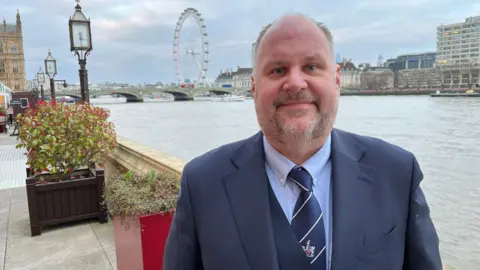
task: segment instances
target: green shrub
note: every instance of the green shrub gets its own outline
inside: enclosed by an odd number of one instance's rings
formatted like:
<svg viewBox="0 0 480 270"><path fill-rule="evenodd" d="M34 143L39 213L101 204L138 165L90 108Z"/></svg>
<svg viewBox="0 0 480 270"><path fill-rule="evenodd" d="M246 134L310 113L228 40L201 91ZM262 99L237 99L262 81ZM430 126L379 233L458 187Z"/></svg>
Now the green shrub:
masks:
<svg viewBox="0 0 480 270"><path fill-rule="evenodd" d="M24 114L18 114L17 119L20 126L19 131L19 139L21 143L17 145L17 148L25 147L27 151L27 163L32 173L39 173L47 171L51 174L63 173L67 176L79 168L100 161L102 156L111 152L116 146L116 135L113 123L107 121L109 111L99 107L95 107L85 103L67 104L54 102L50 103L41 101L33 108L27 109Z"/></svg>
<svg viewBox="0 0 480 270"><path fill-rule="evenodd" d="M104 191L104 203L107 205L110 216L120 219L122 225L128 227L138 216L159 213L166 213L174 211L180 187L180 180L178 176L169 172L164 172L158 173L154 171L147 173L130 171L122 174L118 173L106 180Z"/></svg>

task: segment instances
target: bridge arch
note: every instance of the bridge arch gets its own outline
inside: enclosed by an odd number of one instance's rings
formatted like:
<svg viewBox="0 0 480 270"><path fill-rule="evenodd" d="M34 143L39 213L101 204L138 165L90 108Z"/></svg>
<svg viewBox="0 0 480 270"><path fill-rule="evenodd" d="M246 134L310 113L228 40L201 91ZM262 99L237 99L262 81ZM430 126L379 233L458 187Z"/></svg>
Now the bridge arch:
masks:
<svg viewBox="0 0 480 270"><path fill-rule="evenodd" d="M181 101L192 100L192 98L186 93L178 91L170 90L160 90L162 91L157 91L160 92L167 93L173 95L174 97L174 101Z"/></svg>
<svg viewBox="0 0 480 270"><path fill-rule="evenodd" d="M90 92L90 98L93 98L104 95L119 95L126 98L126 102L128 103L133 102L141 102L144 100L140 96L129 92L119 91L96 91L94 92Z"/></svg>
<svg viewBox="0 0 480 270"><path fill-rule="evenodd" d="M236 94L246 96L248 97L251 97L252 95L251 90L241 90Z"/></svg>
<svg viewBox="0 0 480 270"><path fill-rule="evenodd" d="M216 95L228 95L232 94L232 91L223 90L211 89L213 90L209 90L207 91Z"/></svg>

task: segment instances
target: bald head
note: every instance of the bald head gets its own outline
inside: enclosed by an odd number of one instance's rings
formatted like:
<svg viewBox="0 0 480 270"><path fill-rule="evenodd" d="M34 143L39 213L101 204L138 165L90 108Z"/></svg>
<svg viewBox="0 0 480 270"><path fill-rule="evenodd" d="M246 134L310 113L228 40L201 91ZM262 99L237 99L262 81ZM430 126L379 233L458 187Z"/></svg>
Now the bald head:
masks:
<svg viewBox="0 0 480 270"><path fill-rule="evenodd" d="M336 62L335 61L334 54L334 44L333 37L329 29L322 23L314 20L304 15L294 13L296 14L288 14L283 16L271 23L264 27L259 34L255 43L254 50L254 64L253 69L257 66L259 51L261 48L262 43L265 37L269 35L270 33L280 29L285 32L285 36L299 27L314 27L320 31L324 34L327 40L332 57L332 61Z"/></svg>

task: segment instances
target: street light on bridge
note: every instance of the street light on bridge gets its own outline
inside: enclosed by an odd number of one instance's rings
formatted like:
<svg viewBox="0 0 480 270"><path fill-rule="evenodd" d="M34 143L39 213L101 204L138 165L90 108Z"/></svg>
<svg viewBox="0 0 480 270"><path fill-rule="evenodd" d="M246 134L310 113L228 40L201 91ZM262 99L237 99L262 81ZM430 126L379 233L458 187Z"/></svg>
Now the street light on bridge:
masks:
<svg viewBox="0 0 480 270"><path fill-rule="evenodd" d="M88 75L86 68L86 59L92 49L91 29L90 22L83 13L79 4L80 0L76 0L77 4L75 8L74 16L70 17L69 24L71 51L77 55L80 67L79 74L80 79L81 97L83 102L89 103Z"/></svg>
<svg viewBox="0 0 480 270"><path fill-rule="evenodd" d="M45 60L45 66L46 74L49 76L50 80L51 98L52 102L54 100L56 100L55 95L55 91L54 78L57 73L56 61L51 54L50 49L47 57Z"/></svg>

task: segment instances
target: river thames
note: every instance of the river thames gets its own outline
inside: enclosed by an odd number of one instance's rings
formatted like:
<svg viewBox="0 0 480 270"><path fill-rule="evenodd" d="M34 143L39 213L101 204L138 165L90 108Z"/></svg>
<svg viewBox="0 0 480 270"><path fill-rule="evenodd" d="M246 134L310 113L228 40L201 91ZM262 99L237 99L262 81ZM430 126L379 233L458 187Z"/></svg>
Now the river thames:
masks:
<svg viewBox="0 0 480 270"><path fill-rule="evenodd" d="M440 237L443 263L454 266L458 269L479 269L480 261L480 98L432 98L428 96L341 96L336 126L338 128L364 135L374 136L408 149L416 155L424 174L423 188L431 208L431 214ZM118 104L100 105L109 109L118 134L134 140L187 161L215 147L251 136L259 130L253 100L242 102L173 102Z"/></svg>

